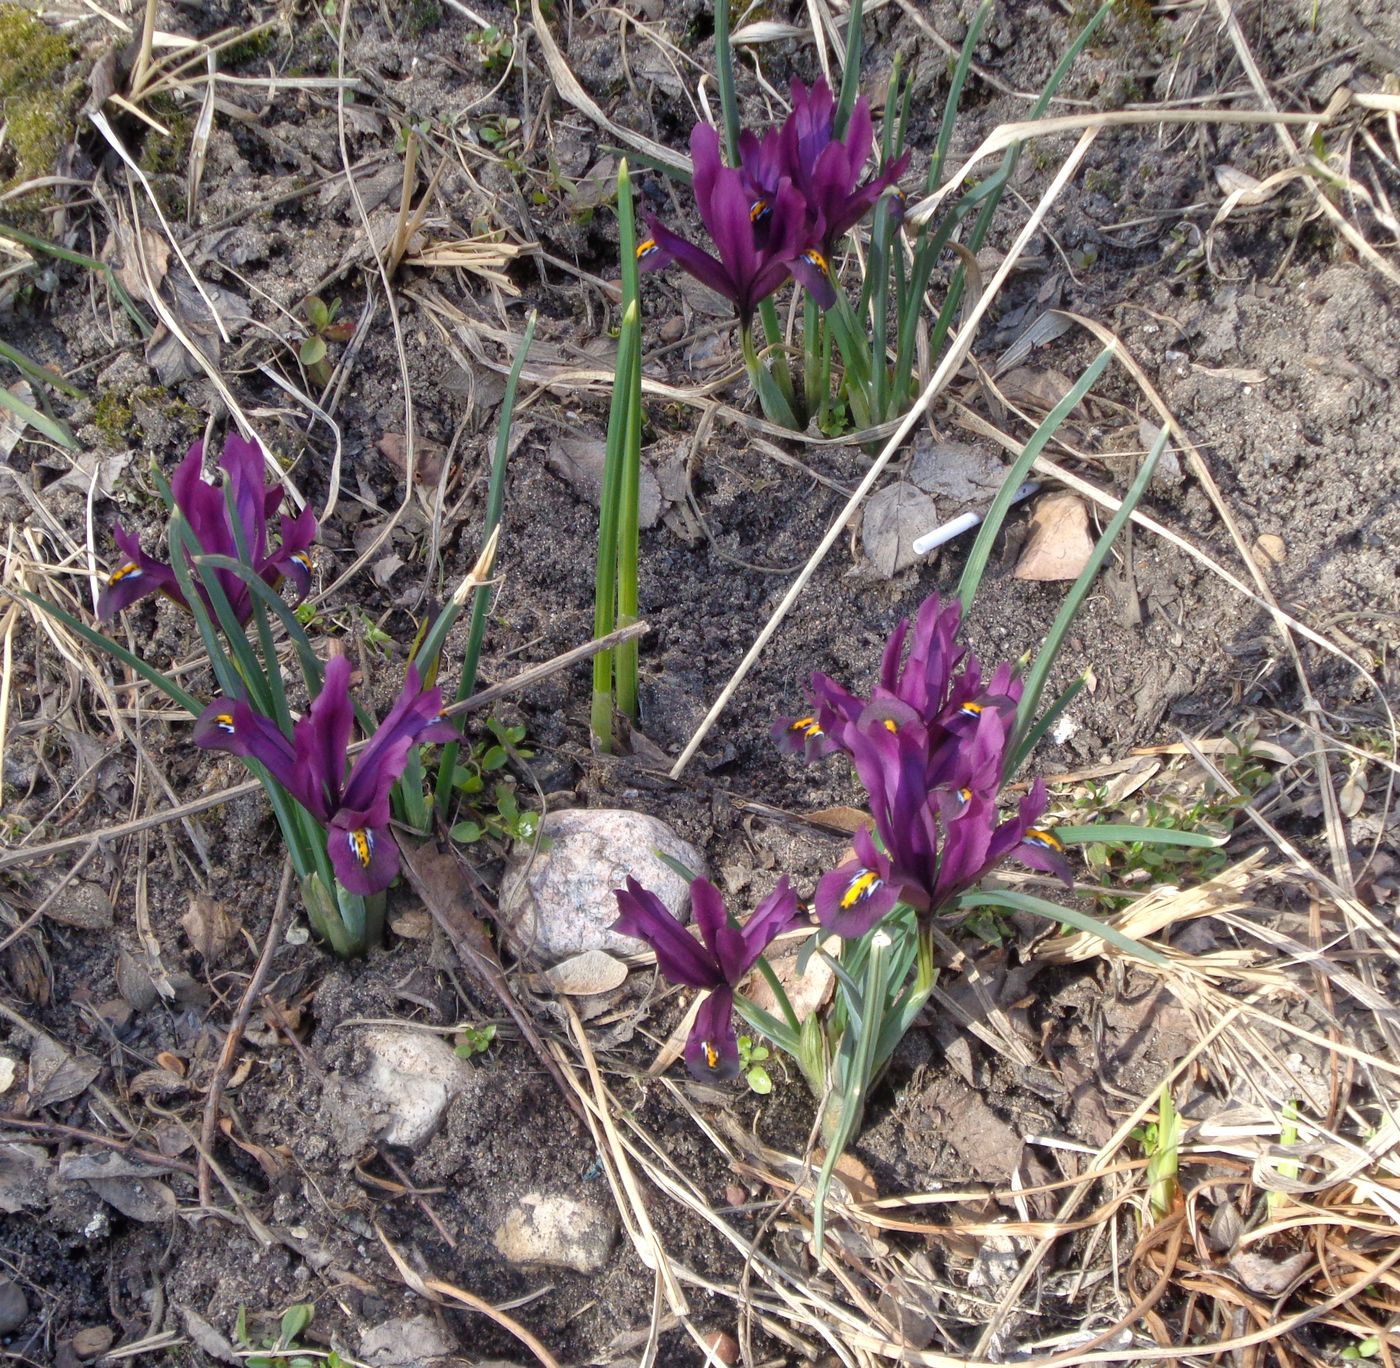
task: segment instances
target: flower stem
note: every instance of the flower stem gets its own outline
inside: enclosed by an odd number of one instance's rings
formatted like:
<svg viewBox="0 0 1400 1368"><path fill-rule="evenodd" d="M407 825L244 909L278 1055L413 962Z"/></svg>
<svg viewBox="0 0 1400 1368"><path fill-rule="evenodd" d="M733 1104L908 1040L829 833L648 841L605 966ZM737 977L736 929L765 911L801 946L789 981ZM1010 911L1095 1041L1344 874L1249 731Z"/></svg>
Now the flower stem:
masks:
<svg viewBox="0 0 1400 1368"><path fill-rule="evenodd" d="M760 359L755 344L751 327L741 323L740 340L746 366L766 417L771 421L794 430L799 428L791 404Z"/></svg>

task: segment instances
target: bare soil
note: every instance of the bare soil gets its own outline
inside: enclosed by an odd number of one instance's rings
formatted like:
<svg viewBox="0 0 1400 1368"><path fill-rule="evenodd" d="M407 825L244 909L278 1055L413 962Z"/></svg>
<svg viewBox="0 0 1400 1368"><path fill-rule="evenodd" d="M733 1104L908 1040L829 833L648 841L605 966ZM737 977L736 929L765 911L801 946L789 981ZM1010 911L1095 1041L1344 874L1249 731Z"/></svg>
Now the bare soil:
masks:
<svg viewBox="0 0 1400 1368"><path fill-rule="evenodd" d="M635 1360L653 1315L654 1278L624 1235L600 1276L508 1266L491 1238L511 1200L534 1188L611 1198L592 1140L500 1007L465 978L444 938L394 935L365 961L342 965L302 936L280 946L245 1040L215 1147L217 1212L199 1208L192 1176L204 1094L272 916L281 862L275 826L260 795L133 833L123 823L242 780L241 769L190 748L185 727L140 715L122 690L124 740L99 696L24 613L7 621L1 1058L16 1065L5 1091L0 1186L21 1196L0 1220L0 1261L25 1291L30 1313L4 1340L17 1362L73 1363L75 1331L107 1324L120 1345L169 1331L178 1342L123 1361L212 1364L188 1313L231 1339L236 1319L316 1302L307 1344L355 1351L367 1329L426 1309L390 1259L506 1306L566 1364ZM323 86L223 84L193 222L183 227L192 98L167 99L168 144L127 116L116 120L200 277L240 298L250 320L219 353L218 370L318 508L328 496L335 442L267 374L293 375L304 299L317 292L359 323L348 381L333 397L341 448L338 510L322 528L321 586L334 583L404 498L404 473L379 444L405 429L405 378L419 442L438 444L450 466L437 529L425 484L369 567L324 603L319 630L345 640L380 703L394 692L418 617L477 557L502 370L531 308L549 356L585 369L610 355L617 240L612 209L584 202L608 139L553 90L528 22L488 0L474 8L514 37L516 62L506 79L453 6L353 7L344 51L354 102ZM1393 287L1341 241L1298 182L1206 233L1222 201L1216 166L1264 178L1284 165L1273 129L1209 124L1105 132L999 304L975 353L988 366L1047 303L1094 318L1117 334L1200 449L1248 546L1258 547L1278 600L1393 685L1400 511L1400 321ZM1016 926L1004 947L966 941L1032 1063L992 1050L939 1011L912 1032L873 1103L857 1152L881 1192L1058 1177L1062 1158L1037 1136L1099 1145L1194 1035L1190 1021L1153 984L1097 966L1044 970L1026 952L1032 928ZM777 761L767 731L815 668L864 686L889 629L930 593L955 586L967 541L887 581L865 564L854 532L834 550L678 783L657 763L590 753L587 667L551 677L498 710L529 729L534 783L553 805L627 805L662 816L701 850L736 901L763 895L781 870L808 884L839 855L844 839L799 815L859 799L846 771ZM645 445L667 508L642 543L642 734L669 757L678 753L871 459L859 447L778 443L789 463L722 414L696 443L696 409L653 403ZM1056 682L1093 668L1068 736L1038 757L1045 774L1081 770L1186 735L1286 734L1304 693L1265 611L1181 551L1138 530L1077 623ZM59 406L81 450L20 441L0 487L10 557L105 562L115 518L155 536L154 461L166 474L222 403L201 373L161 380L131 323L87 270L55 264L44 288L5 293L0 328L12 344L85 390ZM514 448L483 682L497 682L586 640L591 631L596 509L554 471L559 438L604 433L605 395L527 384ZM338 1109L330 1078L355 1071L356 1022L498 1023L496 1044L472 1063L482 1083L420 1153L384 1154ZM713 58L706 7L628 6L667 47L603 8L553 18L573 73L617 122L679 149L693 118L694 67ZM1074 68L1059 112L1168 98L1255 106L1213 8L1128 5ZM1320 109L1340 84L1376 89L1400 50L1400 22L1385 3L1318 7L1293 0L1241 10L1249 45L1282 107ZM728 1165L648 1067L682 1009L674 995L646 1005L637 982L597 1038L610 1086L719 1209L772 1194ZM465 271L405 267L397 300L406 377L359 213L381 232L397 212L404 128L424 125L424 175L446 160L425 234L438 242L488 227L532 248L506 268L512 295ZM1073 31L1060 6L1014 3L988 26L953 147L956 162L1038 90ZM194 36L267 18L274 26L225 69L241 77L334 75L338 35L316 6L160 8L159 28ZM698 292L670 276L644 283L649 375L691 385L732 364L733 337ZM1054 454L1074 471L1121 490L1153 416L1124 372L1111 369ZM1024 521L1010 527L968 629L973 647L993 662L1036 648L1064 592L1011 577ZM100 1135L164 1155L177 1215L139 1220L59 1172L61 1158ZM94 255L131 205L121 164L86 125L69 153L72 199L42 230ZM899 6L870 17L865 89L882 90L896 51L925 84L910 141L930 146L951 60ZM694 1104L787 1153L804 1152L813 1108L794 1073L768 1098L695 1090ZM1228 528L1185 466L1155 483L1145 510L1246 579ZM672 1257L701 1276L736 1283L743 1262L712 1228L654 1191L649 1214ZM1380 702L1353 667L1307 646L1312 691L1341 735L1379 727ZM155 662L191 659L198 641L169 604L144 602L119 631ZM956 1325L977 1324L975 1278L987 1255L923 1241ZM524 1347L485 1317L447 1304L435 1311L464 1361L523 1358ZM33 1076L36 1032L96 1067L77 1092L47 1103ZM200 955L181 921L197 896L220 903L238 931L216 958ZM818 75L810 41L754 49L773 89ZM1074 329L1024 362L1037 373L1078 374L1099 345ZM1033 203L1071 143L1049 140L1022 157L1017 198ZM125 40L71 6L84 68ZM1084 1310L1054 1300L1022 1326L1027 1339L1078 1326ZM478 844L461 857L489 910L501 853ZM917 12L949 44L961 43L965 6L934 0ZM696 1292L694 1324L735 1333L734 1306ZM662 1333L658 1363L698 1363L694 1342L676 1327ZM738 82L746 116L758 122L767 106L746 54ZM1316 841L1318 811L1300 801L1287 818L1294 840ZM757 1360L797 1363L805 1354L760 1330ZM658 207L680 202L661 173L641 171L642 194ZM951 409L934 409L937 437L976 442ZM1004 250L1025 212L1009 199L992 247ZM542 1030L567 1041L563 1019L532 997ZM769 1232L777 1258L808 1259L798 1240ZM403 884L390 893L391 921L418 908ZM83 868L38 919L32 918L77 859ZM1397 194L1392 168L1370 157L1377 188ZM954 389L979 410L982 391L970 373ZM69 836L85 838L48 856L24 853ZM946 991L977 1009L955 969Z"/></svg>

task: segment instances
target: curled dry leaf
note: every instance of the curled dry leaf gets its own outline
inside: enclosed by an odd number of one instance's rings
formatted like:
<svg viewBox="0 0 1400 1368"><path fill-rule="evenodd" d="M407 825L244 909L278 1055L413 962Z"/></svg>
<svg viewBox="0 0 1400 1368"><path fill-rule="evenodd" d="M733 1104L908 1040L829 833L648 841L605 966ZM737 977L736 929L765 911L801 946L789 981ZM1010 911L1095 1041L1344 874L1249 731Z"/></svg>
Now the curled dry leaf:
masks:
<svg viewBox="0 0 1400 1368"><path fill-rule="evenodd" d="M181 919L181 925L193 949L201 955L208 967L222 965L229 949L238 936L238 924L220 901L206 895L198 894L191 897L188 909Z"/></svg>
<svg viewBox="0 0 1400 1368"><path fill-rule="evenodd" d="M51 902L45 914L48 919L62 925L89 930L106 930L113 926L114 912L111 902L102 886L86 880L76 880Z"/></svg>
<svg viewBox="0 0 1400 1368"><path fill-rule="evenodd" d="M40 1146L18 1143L0 1144L0 1212L13 1214L23 1209L42 1205L46 1199L49 1158L47 1150Z"/></svg>
<svg viewBox="0 0 1400 1368"><path fill-rule="evenodd" d="M862 549L876 572L886 579L923 559L913 551L913 540L938 525L937 505L931 497L910 483L899 481L884 487L871 496L864 509L861 526Z"/></svg>
<svg viewBox="0 0 1400 1368"><path fill-rule="evenodd" d="M139 956L122 946L118 954L115 975L116 983L121 996L138 1012L148 1011L159 1000L159 994L154 978Z"/></svg>
<svg viewBox="0 0 1400 1368"><path fill-rule="evenodd" d="M550 470L572 488L575 493L594 507L600 503L607 444L600 437L559 437L549 448L545 456ZM657 477L649 465L644 463L640 466L638 516L639 527L649 529L655 526L661 515L661 493Z"/></svg>
<svg viewBox="0 0 1400 1368"><path fill-rule="evenodd" d="M173 1217L177 1208L177 1200L172 1190L167 1184L146 1178L88 1179L89 1186L103 1200L129 1219L144 1223L161 1223Z"/></svg>
<svg viewBox="0 0 1400 1368"><path fill-rule="evenodd" d="M129 1090L132 1094L145 1098L165 1099L188 1090L188 1084L180 1074L165 1068L158 1068L139 1072L129 1081Z"/></svg>
<svg viewBox="0 0 1400 1368"><path fill-rule="evenodd" d="M416 435L414 454L415 459L414 472L415 483L430 486L436 486L441 477L448 450L441 443ZM381 454L401 472L406 473L408 464L408 444L405 434L387 431L376 444Z"/></svg>
<svg viewBox="0 0 1400 1368"><path fill-rule="evenodd" d="M91 1056L72 1054L56 1041L41 1036L35 1039L29 1058L29 1090L32 1107L39 1108L70 1100L83 1092L96 1077L102 1065Z"/></svg>

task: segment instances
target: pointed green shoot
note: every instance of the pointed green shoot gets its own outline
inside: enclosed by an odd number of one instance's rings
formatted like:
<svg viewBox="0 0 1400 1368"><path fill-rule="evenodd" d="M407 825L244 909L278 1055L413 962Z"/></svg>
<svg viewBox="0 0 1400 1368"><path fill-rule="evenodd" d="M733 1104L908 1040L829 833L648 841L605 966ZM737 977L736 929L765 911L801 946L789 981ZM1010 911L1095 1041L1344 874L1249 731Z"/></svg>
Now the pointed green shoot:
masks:
<svg viewBox="0 0 1400 1368"><path fill-rule="evenodd" d="M498 424L485 515L483 537L488 546L497 535L502 518L510 436L520 377L535 334L537 314L531 311L508 376ZM468 641L456 692L456 701L461 702L474 692L487 621L493 595L489 585L483 584L475 590ZM445 821L452 794L452 776L455 770L459 747L456 741L445 744L440 757L435 792L437 812ZM424 658L433 661L442 647L440 640L433 652ZM454 621L459 607L451 614Z"/></svg>
<svg viewBox="0 0 1400 1368"><path fill-rule="evenodd" d="M616 627L618 604L618 548L629 413L628 404L632 371L640 349L640 316L635 299L628 307L621 326L615 382L608 426L603 482L600 501L600 519L595 588L594 638L606 636ZM612 748L613 675L615 650L605 650L594 656L591 728L594 745L606 752Z"/></svg>

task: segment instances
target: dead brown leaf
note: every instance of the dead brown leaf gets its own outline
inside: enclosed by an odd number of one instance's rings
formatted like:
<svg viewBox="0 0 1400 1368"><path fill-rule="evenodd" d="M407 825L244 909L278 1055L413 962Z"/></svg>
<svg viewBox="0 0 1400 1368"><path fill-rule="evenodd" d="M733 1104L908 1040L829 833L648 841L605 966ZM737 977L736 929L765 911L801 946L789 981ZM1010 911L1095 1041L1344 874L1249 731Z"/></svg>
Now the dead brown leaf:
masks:
<svg viewBox="0 0 1400 1368"><path fill-rule="evenodd" d="M414 479L417 484L435 487L441 478L448 448L435 441L418 435L415 440L415 452ZM386 432L376 444L381 454L402 473L406 473L408 464L408 448L406 435L395 432Z"/></svg>
<svg viewBox="0 0 1400 1368"><path fill-rule="evenodd" d="M876 572L885 578L889 578L923 559L913 551L913 540L938 525L937 506L932 498L912 484L900 480L879 490L866 502L861 525L862 549Z"/></svg>

